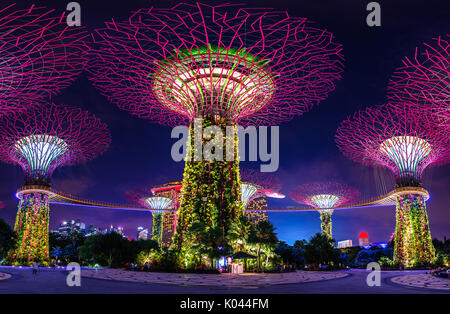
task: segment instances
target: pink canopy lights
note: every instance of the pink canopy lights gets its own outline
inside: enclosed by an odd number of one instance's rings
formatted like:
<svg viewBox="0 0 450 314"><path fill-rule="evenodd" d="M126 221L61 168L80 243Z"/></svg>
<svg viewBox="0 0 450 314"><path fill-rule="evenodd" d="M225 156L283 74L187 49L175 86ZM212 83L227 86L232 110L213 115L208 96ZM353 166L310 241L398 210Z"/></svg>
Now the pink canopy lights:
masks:
<svg viewBox="0 0 450 314"><path fill-rule="evenodd" d="M100 120L88 112L78 108L50 104L43 106L36 106L31 108L24 113L13 113L0 118L0 160L6 162L20 165L25 173L25 185L49 185L52 173L59 166L70 165L87 161L106 151L111 140L107 126Z"/></svg>
<svg viewBox="0 0 450 314"><path fill-rule="evenodd" d="M449 134L443 127L441 119L430 110L422 110L417 106L408 103L394 104L389 103L365 109L356 113L350 118L342 122L336 134L336 142L343 154L351 159L367 165L384 166L390 169L394 175L398 186L420 186L423 171L427 166L441 164L448 162L450 158L450 149Z"/></svg>
<svg viewBox="0 0 450 314"><path fill-rule="evenodd" d="M14 4L0 9L0 115L27 108L35 102L56 93L63 88L69 85L72 80L81 72L85 60L82 53L86 50L84 39L87 35L82 27L69 27L66 22L66 13L59 14L41 7L32 6L27 9L18 9Z"/></svg>
<svg viewBox="0 0 450 314"><path fill-rule="evenodd" d="M106 23L106 27L95 31L93 37L95 42L88 65L95 86L119 107L136 115L166 125L189 124L195 117L220 116L234 123L247 124L275 124L303 113L322 100L334 89L334 81L340 78L343 65L340 45L335 43L331 33L317 28L304 18L291 17L286 12L249 8L238 5L225 4L214 6L198 3L181 3L169 9L141 9L133 13L127 21L120 22L114 21Z"/></svg>
<svg viewBox="0 0 450 314"><path fill-rule="evenodd" d="M411 58L405 57L402 65L393 75L388 87L388 98L393 102L401 103L408 102L421 107L422 110L432 110L437 113L440 117L446 119L447 124L450 117L450 45L449 46L450 35L436 37L430 42L425 44L421 47L416 49L414 54Z"/></svg>
<svg viewBox="0 0 450 314"><path fill-rule="evenodd" d="M290 197L295 201L299 203L309 205L317 209L332 209L356 201L360 196L360 192L356 189L345 184L336 182L318 182L314 183L306 184L297 187L290 193Z"/></svg>

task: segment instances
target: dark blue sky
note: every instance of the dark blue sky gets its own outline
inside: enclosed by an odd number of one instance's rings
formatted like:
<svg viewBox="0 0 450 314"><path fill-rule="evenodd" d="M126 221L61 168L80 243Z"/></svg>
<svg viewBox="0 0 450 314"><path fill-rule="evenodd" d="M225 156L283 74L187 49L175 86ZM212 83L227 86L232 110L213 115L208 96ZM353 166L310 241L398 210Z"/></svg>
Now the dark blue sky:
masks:
<svg viewBox="0 0 450 314"><path fill-rule="evenodd" d="M334 141L334 134L341 121L360 108L384 102L387 82L394 69L399 66L402 56L413 54L414 48L436 36L450 33L450 2L429 0L423 1L378 1L381 5L382 27L370 27L366 25L366 5L371 1L357 0L306 0L287 1L283 0L259 1L229 1L240 3L244 2L250 7L270 7L281 10L286 10L293 16L306 17L334 34L337 41L344 46L345 71L335 90L321 104L302 116L280 125L280 167L277 174L283 183L281 193L288 194L297 185L314 181L337 180L359 188L364 198L377 195L394 184L388 172L363 166L348 160L339 153ZM176 141L170 138L171 129L133 116L117 108L91 86L84 73L72 84L53 100L58 103L81 107L94 113L109 125L112 135L112 145L105 154L86 164L58 169L53 175L53 187L86 198L125 203L124 193L128 189L145 185L153 185L181 179L184 166L183 162L173 163L170 154L171 145ZM333 235L338 240L352 239L355 243L360 231L366 231L371 241L386 241L395 230L394 206L353 209L336 211L333 216ZM52 229L63 220L78 218L87 223L107 228L110 224L124 226L126 234L134 237L138 226L148 227L152 216L147 213L59 205L51 207L50 225ZM448 211L450 175L450 165L425 171L424 185L430 192L431 198L427 205L432 235L441 239L448 234L450 223ZM112 18L119 20L127 19L130 11L143 7L170 7L178 1L143 1L131 0L125 1L79 0L82 11L82 25L91 30L102 26L103 22ZM270 219L276 227L280 239L292 243L297 239L307 239L320 230L320 215L314 211L293 213L270 213ZM16 213L17 202L13 192L22 185L23 177L20 167L0 164L0 199L6 206L0 209L0 216L13 226ZM22 3L43 5L63 11L69 1L22 1ZM291 199L287 198L282 200L269 200L269 206L280 208L297 206ZM243 162L241 166L256 168L260 163Z"/></svg>

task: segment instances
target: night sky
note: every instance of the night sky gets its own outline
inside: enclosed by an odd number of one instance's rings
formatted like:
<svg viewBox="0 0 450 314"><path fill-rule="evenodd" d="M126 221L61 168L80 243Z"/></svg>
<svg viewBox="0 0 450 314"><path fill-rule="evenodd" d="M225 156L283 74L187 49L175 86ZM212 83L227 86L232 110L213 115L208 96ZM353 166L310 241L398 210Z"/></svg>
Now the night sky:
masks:
<svg viewBox="0 0 450 314"><path fill-rule="evenodd" d="M369 27L366 23L366 5L371 1L359 0L298 0L294 1L272 0L268 1L238 1L252 7L268 7L288 11L290 15L308 18L335 35L335 40L343 45L345 62L343 77L329 97L307 113L280 125L280 166L276 174L283 183L281 193L288 194L297 185L318 181L336 180L357 187L365 198L381 194L393 187L393 179L389 172L360 165L345 158L336 147L334 136L339 123L357 110L384 102L386 98L386 85L394 69L399 66L402 57L413 54L415 47L439 35L448 34L450 29L450 1L421 1L378 1L381 5L381 27ZM54 102L83 108L95 114L109 125L112 135L112 143L108 151L94 160L82 165L59 168L53 175L53 188L89 199L125 203L124 192L135 187L156 185L182 178L184 163L171 161L170 148L176 140L170 138L171 129L133 116L113 105L93 87L84 72L72 85L53 98ZM355 245L360 231L366 231L371 241L387 241L395 229L394 206L337 210L333 215L333 235L338 240L352 239ZM149 213L74 206L51 205L50 229L55 228L62 220L79 219L86 223L105 228L110 225L123 226L127 236L135 237L137 226L149 227L152 219ZM449 203L450 165L425 170L424 187L430 191L431 197L427 204L432 236L443 240L450 228ZM144 7L170 7L178 1L122 0L79 0L82 11L82 25L91 30L102 26L104 21L128 19L130 11ZM320 219L317 211L290 213L270 213L270 219L277 229L279 239L292 244L296 239L307 239L320 230ZM23 183L23 175L20 166L0 164L0 202L0 216L13 227L17 205L14 193ZM63 11L68 1L49 1L22 1L21 5L34 3ZM286 208L300 206L288 198L280 200L269 199L269 208ZM259 168L259 162L241 162L242 167ZM2 7L13 2L2 0Z"/></svg>

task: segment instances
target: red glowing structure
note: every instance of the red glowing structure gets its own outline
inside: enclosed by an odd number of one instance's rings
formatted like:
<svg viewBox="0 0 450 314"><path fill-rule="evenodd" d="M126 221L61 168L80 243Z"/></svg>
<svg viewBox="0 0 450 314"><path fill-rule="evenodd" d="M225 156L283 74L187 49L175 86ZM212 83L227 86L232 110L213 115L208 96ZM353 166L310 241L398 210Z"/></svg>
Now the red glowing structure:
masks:
<svg viewBox="0 0 450 314"><path fill-rule="evenodd" d="M297 187L290 193L290 198L299 203L309 205L317 209L320 213L322 233L332 239L332 222L331 217L334 208L356 201L360 196L360 192L354 188L338 182L320 182L316 183L305 184Z"/></svg>
<svg viewBox="0 0 450 314"><path fill-rule="evenodd" d="M424 107L410 103L401 103L397 104L386 104L366 109L358 112L352 117L342 122L336 134L336 142L343 154L351 159L367 165L387 167L392 171L396 180L397 196L395 248L394 259L409 266L419 263L431 262L434 256L434 250L431 239L425 205L425 199L421 181L423 171L429 166L447 163L450 159L450 145L448 129L444 127L441 117L435 114L432 107Z"/></svg>
<svg viewBox="0 0 450 314"><path fill-rule="evenodd" d="M341 45L335 43L332 34L315 26L304 18L292 17L287 13L265 9L249 8L239 5L225 4L214 6L198 3L181 3L169 9L141 9L134 12L128 20L123 22L111 21L93 34L94 43L90 52L91 58L87 66L95 86L120 108L140 117L166 125L189 125L192 133L196 128L195 119L202 119L201 131L212 125L219 127L225 133L227 126L237 132L237 125L259 125L276 124L302 114L325 98L335 87L334 82L340 78L343 69ZM242 213L237 136L226 134L221 144L231 156L210 162L194 156L195 149L193 136L188 143L190 155L186 162L177 226L176 243L181 250L184 231L195 221L204 222L206 226L221 226L225 234L234 219Z"/></svg>
<svg viewBox="0 0 450 314"><path fill-rule="evenodd" d="M27 9L19 9L13 4L0 10L0 115L27 108L37 101L54 94L68 85L82 70L85 60L83 53L86 49L85 39L87 32L81 27L70 27L66 21L66 13L59 14L41 7L32 6Z"/></svg>
<svg viewBox="0 0 450 314"><path fill-rule="evenodd" d="M402 62L402 66L396 70L392 77L388 87L388 98L393 102L410 102L418 106L432 107L439 114L444 114L448 120L450 116L450 102L449 98L450 88L450 35L434 38L432 42L426 43L421 47L416 49L413 58L405 57Z"/></svg>
<svg viewBox="0 0 450 314"><path fill-rule="evenodd" d="M364 246L368 246L370 244L369 239L369 238L366 232L362 231L364 232L361 232L358 238L358 242L359 246L364 247Z"/></svg>
<svg viewBox="0 0 450 314"><path fill-rule="evenodd" d="M48 245L48 229L49 213L48 194L38 191L39 186L49 187L52 173L59 166L70 165L87 161L102 153L109 147L110 137L107 126L100 120L87 112L77 108L49 104L44 106L32 107L25 113L15 112L0 118L0 160L9 163L20 165L24 171L25 179L25 185L19 194L20 200L15 226L15 230L18 235L18 245L11 258L13 263L28 263L35 260L47 262L49 258Z"/></svg>

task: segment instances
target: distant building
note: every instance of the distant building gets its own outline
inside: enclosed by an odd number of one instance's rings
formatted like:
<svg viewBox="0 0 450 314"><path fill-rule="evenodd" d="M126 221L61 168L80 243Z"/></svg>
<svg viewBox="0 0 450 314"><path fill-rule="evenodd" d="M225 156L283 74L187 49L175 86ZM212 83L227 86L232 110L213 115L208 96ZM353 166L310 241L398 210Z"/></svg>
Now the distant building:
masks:
<svg viewBox="0 0 450 314"><path fill-rule="evenodd" d="M267 212L268 207L266 197L260 197L250 201L246 208L248 210L244 211L244 216L245 216L249 219L251 223L256 225L257 224L262 221L266 221L270 219L269 218ZM257 209L259 211L254 211Z"/></svg>
<svg viewBox="0 0 450 314"><path fill-rule="evenodd" d="M162 226L162 230L161 245L164 247L168 247L172 244L172 240L175 233L177 218L177 217L176 213L172 212L166 212L163 217Z"/></svg>
<svg viewBox="0 0 450 314"><path fill-rule="evenodd" d="M352 240L342 240L344 241L339 241L337 244L337 248L345 248L354 246L352 244Z"/></svg>
<svg viewBox="0 0 450 314"><path fill-rule="evenodd" d="M370 244L369 239L369 238L366 232L362 231L364 232L361 232L358 239L359 245L359 246L363 247L364 246L368 246Z"/></svg>
<svg viewBox="0 0 450 314"><path fill-rule="evenodd" d="M57 230L54 230L53 233L59 235L63 236L67 236L75 232L84 234L86 230L85 227L85 223L81 222L78 218L77 220L65 221L61 222Z"/></svg>
<svg viewBox="0 0 450 314"><path fill-rule="evenodd" d="M118 227L114 227L112 224L109 229L110 230L106 229L104 230L103 234L111 233L114 232L118 233L124 237L126 237L123 232L123 227L119 226Z"/></svg>
<svg viewBox="0 0 450 314"><path fill-rule="evenodd" d="M147 228L145 229L142 227L138 227L137 230L137 239L140 240L147 240L148 238L148 234L149 232Z"/></svg>

